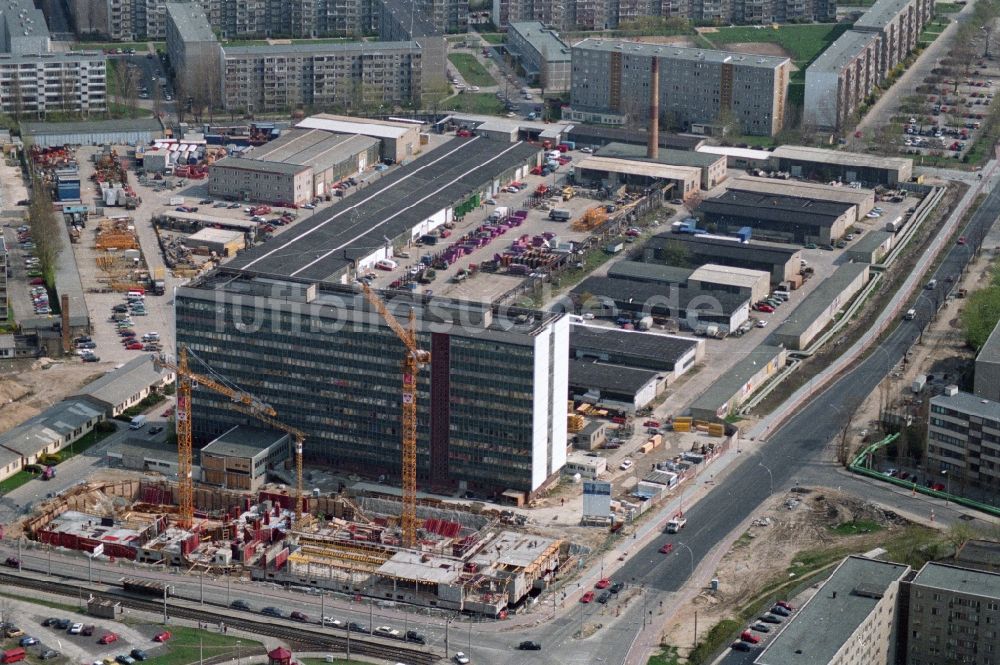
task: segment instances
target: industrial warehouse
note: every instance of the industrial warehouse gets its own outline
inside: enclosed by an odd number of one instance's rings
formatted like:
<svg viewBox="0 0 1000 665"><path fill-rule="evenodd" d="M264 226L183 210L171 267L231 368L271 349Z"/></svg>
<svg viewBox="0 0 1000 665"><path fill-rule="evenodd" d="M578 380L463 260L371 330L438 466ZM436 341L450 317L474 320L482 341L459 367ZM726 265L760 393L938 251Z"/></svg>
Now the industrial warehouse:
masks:
<svg viewBox="0 0 1000 665"><path fill-rule="evenodd" d="M730 190L719 196L702 201L698 208L697 213L707 227L714 226L721 232L733 233L746 226L754 230L755 235L767 240L800 243L819 243L828 244L835 242L847 233L847 229L856 221L855 206L848 203L799 198L756 192Z"/></svg>

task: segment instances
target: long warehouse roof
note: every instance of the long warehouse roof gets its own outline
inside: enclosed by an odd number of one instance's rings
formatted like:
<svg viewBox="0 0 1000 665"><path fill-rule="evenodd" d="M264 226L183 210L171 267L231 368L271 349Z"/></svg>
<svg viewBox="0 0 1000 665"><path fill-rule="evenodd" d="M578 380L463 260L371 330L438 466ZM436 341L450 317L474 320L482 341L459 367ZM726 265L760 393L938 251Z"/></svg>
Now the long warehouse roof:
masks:
<svg viewBox="0 0 1000 665"><path fill-rule="evenodd" d="M328 280L357 260L385 245L385 238L396 238L443 209L460 202L487 185L500 174L526 162L539 153L539 147L523 142L507 144L476 137L471 139L457 138L404 166L323 213L314 215L273 240L241 255L229 266L261 273L320 281Z"/></svg>

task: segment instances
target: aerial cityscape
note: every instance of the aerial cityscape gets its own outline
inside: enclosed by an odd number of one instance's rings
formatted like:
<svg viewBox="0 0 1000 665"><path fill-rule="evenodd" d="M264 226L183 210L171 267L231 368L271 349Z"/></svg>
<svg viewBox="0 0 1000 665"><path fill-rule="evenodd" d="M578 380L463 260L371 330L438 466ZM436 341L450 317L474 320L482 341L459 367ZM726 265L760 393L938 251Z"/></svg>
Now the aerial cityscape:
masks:
<svg viewBox="0 0 1000 665"><path fill-rule="evenodd" d="M1000 665L1000 101L1000 0L723 1L461 0L0 0L0 663L69 665L471 665Z"/></svg>

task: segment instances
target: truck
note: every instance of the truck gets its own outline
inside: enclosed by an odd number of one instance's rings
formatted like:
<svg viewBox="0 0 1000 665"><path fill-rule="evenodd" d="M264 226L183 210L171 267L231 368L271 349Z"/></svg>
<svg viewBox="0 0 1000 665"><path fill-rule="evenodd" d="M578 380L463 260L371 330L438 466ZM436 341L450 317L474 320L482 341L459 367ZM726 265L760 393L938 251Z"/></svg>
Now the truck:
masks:
<svg viewBox="0 0 1000 665"><path fill-rule="evenodd" d="M165 270L163 266L159 266L154 269L152 279L152 293L155 295L161 296L165 294Z"/></svg>
<svg viewBox="0 0 1000 665"><path fill-rule="evenodd" d="M715 338L719 332L719 327L714 324L708 324L705 329L705 334L707 337L711 337Z"/></svg>
<svg viewBox="0 0 1000 665"><path fill-rule="evenodd" d="M555 221L565 222L570 220L572 216L569 210L555 208L550 211L549 215L549 219Z"/></svg>
<svg viewBox="0 0 1000 665"><path fill-rule="evenodd" d="M652 329L653 323L653 316L645 316L638 320L636 324L636 328L643 331Z"/></svg>
<svg viewBox="0 0 1000 665"><path fill-rule="evenodd" d="M138 415L131 418L129 426L129 430L138 430L142 428L146 425L146 415Z"/></svg>
<svg viewBox="0 0 1000 665"><path fill-rule="evenodd" d="M926 385L927 381L926 375L918 375L912 383L911 387L911 391L915 394L921 393Z"/></svg>
<svg viewBox="0 0 1000 665"><path fill-rule="evenodd" d="M885 227L885 231L893 232L893 233L897 232L900 228L902 224L902 217L898 217L893 220L886 223Z"/></svg>
<svg viewBox="0 0 1000 665"><path fill-rule="evenodd" d="M666 532L672 534L678 533L686 526L686 518L678 515L669 520L666 526Z"/></svg>
<svg viewBox="0 0 1000 665"><path fill-rule="evenodd" d="M499 221L510 215L510 208L506 206L497 206L491 213L488 217L489 221Z"/></svg>

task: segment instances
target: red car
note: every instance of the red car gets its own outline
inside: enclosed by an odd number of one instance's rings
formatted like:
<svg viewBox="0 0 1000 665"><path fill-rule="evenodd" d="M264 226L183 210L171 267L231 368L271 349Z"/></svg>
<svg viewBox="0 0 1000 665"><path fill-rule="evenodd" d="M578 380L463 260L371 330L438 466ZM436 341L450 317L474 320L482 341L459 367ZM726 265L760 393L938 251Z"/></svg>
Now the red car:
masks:
<svg viewBox="0 0 1000 665"><path fill-rule="evenodd" d="M796 608L786 601L780 600L775 603L778 607L782 607L790 611L794 611Z"/></svg>
<svg viewBox="0 0 1000 665"><path fill-rule="evenodd" d="M768 313L773 313L774 311L773 306L766 304L758 304L756 307L757 311Z"/></svg>
<svg viewBox="0 0 1000 665"><path fill-rule="evenodd" d="M139 342L133 342L126 345L126 349L131 350L143 350L143 344Z"/></svg>
<svg viewBox="0 0 1000 665"><path fill-rule="evenodd" d="M153 641L161 643L168 641L171 637L171 633L168 631L164 631L159 633L158 633L153 637Z"/></svg>
<svg viewBox="0 0 1000 665"><path fill-rule="evenodd" d="M673 547L672 543L665 543L659 550L659 552L665 554L670 554L672 551Z"/></svg>
<svg viewBox="0 0 1000 665"><path fill-rule="evenodd" d="M290 613L290 618L293 620L303 622L308 622L309 620L308 616L303 613L299 611L294 611Z"/></svg>
<svg viewBox="0 0 1000 665"><path fill-rule="evenodd" d="M610 579L606 578L603 578L596 583L595 587L598 589L606 589L611 586L612 583Z"/></svg>
<svg viewBox="0 0 1000 665"><path fill-rule="evenodd" d="M957 242L958 245L965 245L966 243L966 239L964 236L960 236Z"/></svg>
<svg viewBox="0 0 1000 665"><path fill-rule="evenodd" d="M740 639L743 641L748 642L752 644L757 644L760 642L760 638L752 633L752 632L748 630L742 632Z"/></svg>
<svg viewBox="0 0 1000 665"><path fill-rule="evenodd" d="M98 643L104 645L112 644L118 640L118 636L113 633L105 633L98 641Z"/></svg>
<svg viewBox="0 0 1000 665"><path fill-rule="evenodd" d="M648 420L644 422L644 427L651 428L660 428L661 424L659 421L653 420Z"/></svg>
<svg viewBox="0 0 1000 665"><path fill-rule="evenodd" d="M580 602L583 603L591 603L594 599L595 595L593 591L588 591L581 597Z"/></svg>

